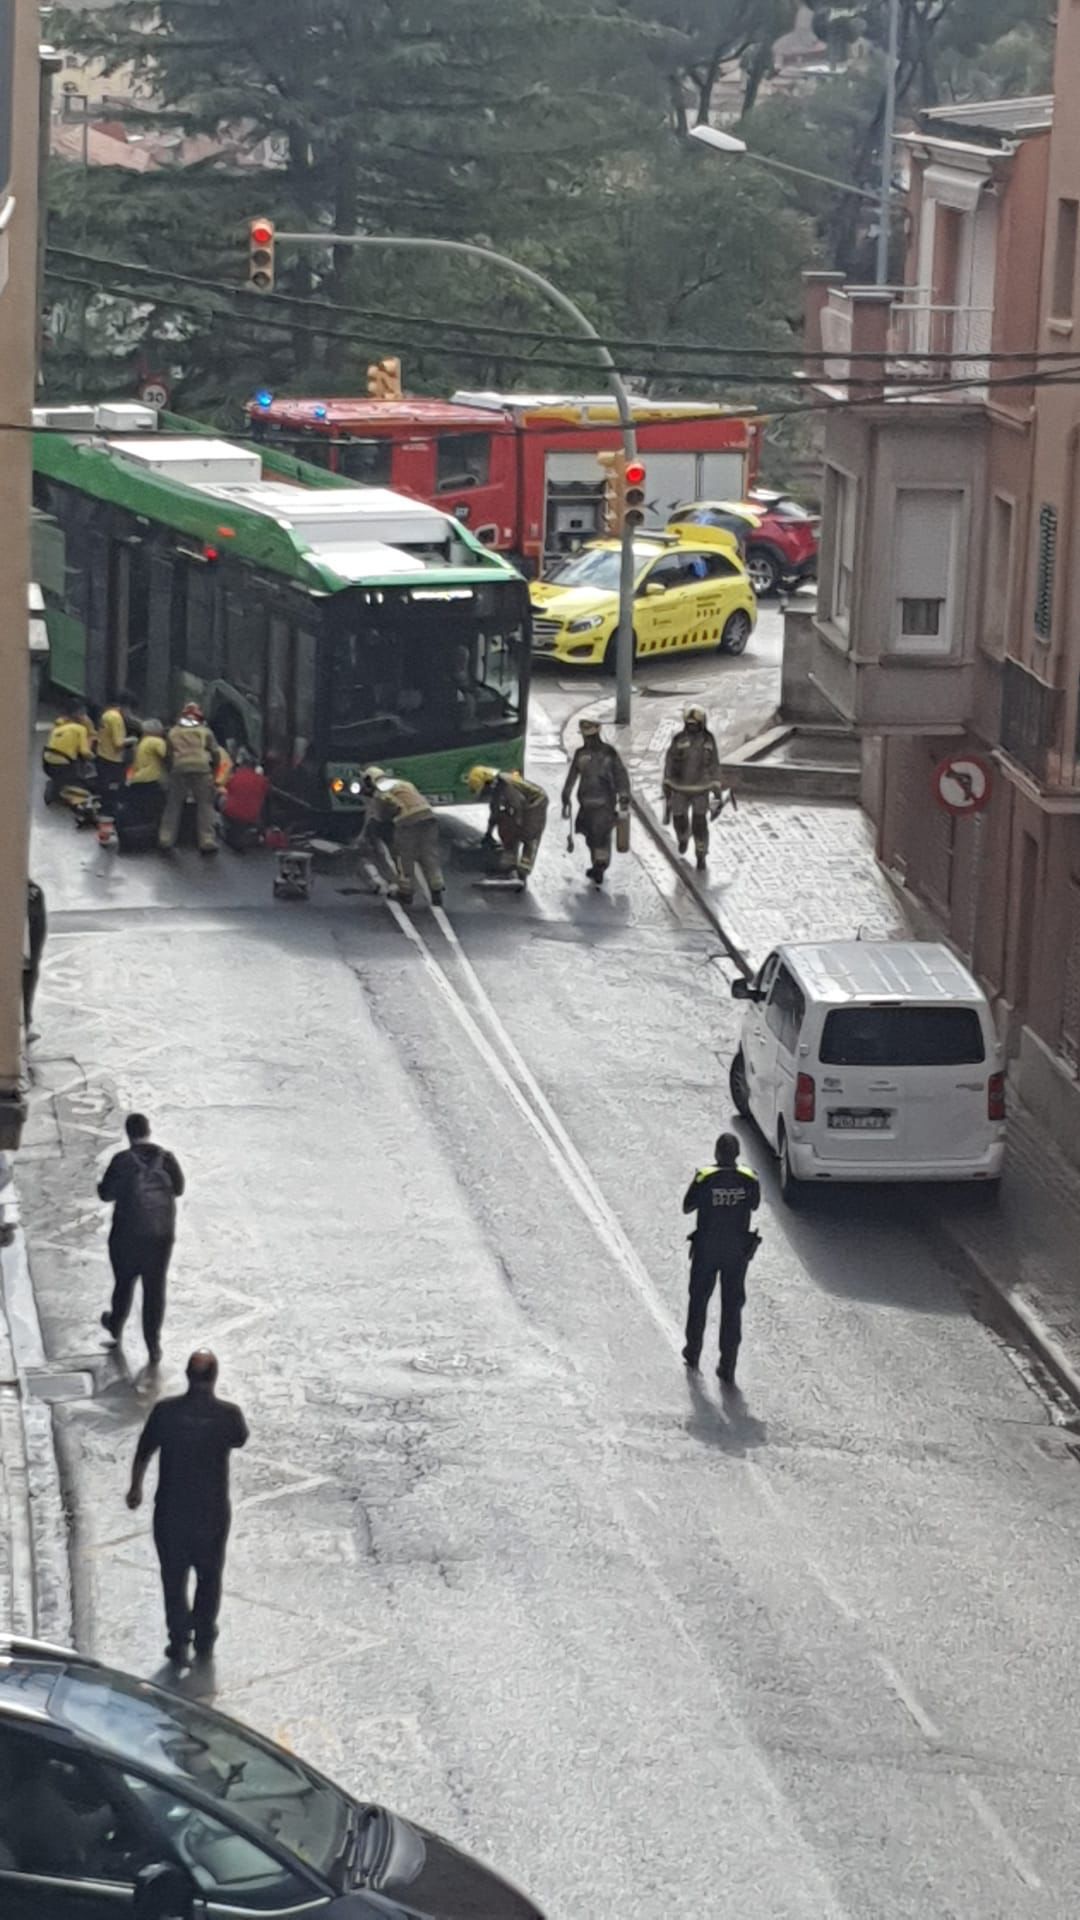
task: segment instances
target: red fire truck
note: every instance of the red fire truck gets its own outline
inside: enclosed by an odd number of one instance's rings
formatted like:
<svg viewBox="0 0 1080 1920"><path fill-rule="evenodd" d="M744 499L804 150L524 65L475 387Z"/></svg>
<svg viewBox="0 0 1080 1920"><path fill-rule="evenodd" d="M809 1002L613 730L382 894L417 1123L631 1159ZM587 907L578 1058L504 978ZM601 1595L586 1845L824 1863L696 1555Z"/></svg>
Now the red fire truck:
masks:
<svg viewBox="0 0 1080 1920"><path fill-rule="evenodd" d="M458 392L450 401L405 395L394 398L277 398L263 391L246 408L254 433L361 483L388 486L454 513L483 541L505 553L532 575L603 530L604 472L596 453L622 445L612 397ZM647 525L664 526L675 507L698 498L743 500L756 479L760 424L708 403L634 398L633 405L640 457L646 463Z"/></svg>

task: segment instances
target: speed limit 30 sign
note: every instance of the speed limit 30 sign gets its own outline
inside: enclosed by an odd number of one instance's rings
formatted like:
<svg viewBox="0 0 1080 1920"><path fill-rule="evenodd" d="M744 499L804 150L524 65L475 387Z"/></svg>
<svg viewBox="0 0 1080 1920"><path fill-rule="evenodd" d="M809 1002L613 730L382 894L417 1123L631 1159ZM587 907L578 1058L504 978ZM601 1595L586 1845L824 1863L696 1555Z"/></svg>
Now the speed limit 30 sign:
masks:
<svg viewBox="0 0 1080 1920"><path fill-rule="evenodd" d="M990 800L992 787L992 769L990 763L980 755L968 753L956 753L943 758L935 768L933 778L934 793L939 805L953 815L975 814L983 810Z"/></svg>

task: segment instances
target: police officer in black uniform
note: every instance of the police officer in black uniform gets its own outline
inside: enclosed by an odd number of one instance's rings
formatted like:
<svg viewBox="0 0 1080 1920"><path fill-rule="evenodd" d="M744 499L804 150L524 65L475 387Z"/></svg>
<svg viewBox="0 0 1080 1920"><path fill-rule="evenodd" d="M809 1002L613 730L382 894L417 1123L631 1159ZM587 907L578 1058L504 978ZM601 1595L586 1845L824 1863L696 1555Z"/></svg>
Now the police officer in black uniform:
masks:
<svg viewBox="0 0 1080 1920"><path fill-rule="evenodd" d="M698 1370L709 1304L719 1275L721 1295L718 1377L726 1384L733 1384L740 1339L747 1267L758 1242L750 1221L760 1202L760 1185L754 1172L739 1164L740 1143L735 1135L725 1132L715 1143L716 1164L697 1170L683 1199L683 1213L696 1213L697 1225L690 1237L692 1251L684 1360L691 1372Z"/></svg>

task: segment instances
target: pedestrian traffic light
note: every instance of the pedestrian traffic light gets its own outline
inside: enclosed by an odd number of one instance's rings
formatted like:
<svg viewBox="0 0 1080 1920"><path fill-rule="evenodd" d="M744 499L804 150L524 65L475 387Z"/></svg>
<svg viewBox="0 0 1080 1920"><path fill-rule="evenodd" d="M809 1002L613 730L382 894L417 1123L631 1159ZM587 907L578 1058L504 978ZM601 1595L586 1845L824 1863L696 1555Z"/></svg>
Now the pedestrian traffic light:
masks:
<svg viewBox="0 0 1080 1920"><path fill-rule="evenodd" d="M248 284L251 291L263 294L273 291L275 274L275 225L268 218L260 217L250 222L249 235L249 261Z"/></svg>
<svg viewBox="0 0 1080 1920"><path fill-rule="evenodd" d="M603 510L603 522L605 530L611 534L621 534L626 516L626 479L627 465L625 452L599 452L596 457L606 474Z"/></svg>
<svg viewBox="0 0 1080 1920"><path fill-rule="evenodd" d="M626 463L624 474L624 524L635 530L643 524L646 512L645 489L646 469L641 461L633 460Z"/></svg>
<svg viewBox="0 0 1080 1920"><path fill-rule="evenodd" d="M369 364L367 372L367 389L369 396L375 399L398 399L402 397L401 369L400 359L395 357L385 357L377 362Z"/></svg>

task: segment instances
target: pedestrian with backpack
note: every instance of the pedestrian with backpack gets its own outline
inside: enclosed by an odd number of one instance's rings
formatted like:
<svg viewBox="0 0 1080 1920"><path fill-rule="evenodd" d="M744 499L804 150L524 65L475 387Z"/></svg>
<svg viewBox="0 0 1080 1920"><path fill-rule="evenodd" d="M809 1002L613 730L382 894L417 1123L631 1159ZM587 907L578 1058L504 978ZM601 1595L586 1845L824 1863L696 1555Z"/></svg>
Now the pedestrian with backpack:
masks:
<svg viewBox="0 0 1080 1920"><path fill-rule="evenodd" d="M185 1192L184 1176L174 1155L151 1142L149 1120L136 1112L124 1121L130 1147L114 1155L98 1187L99 1198L115 1206L108 1245L115 1283L110 1308L101 1315L101 1324L113 1342L119 1344L132 1303L136 1279L142 1281L142 1325L150 1365L157 1365L161 1358L161 1333L165 1311L167 1273L175 1235L175 1200Z"/></svg>

